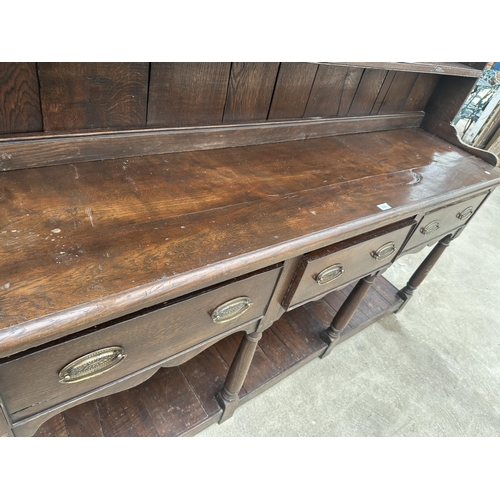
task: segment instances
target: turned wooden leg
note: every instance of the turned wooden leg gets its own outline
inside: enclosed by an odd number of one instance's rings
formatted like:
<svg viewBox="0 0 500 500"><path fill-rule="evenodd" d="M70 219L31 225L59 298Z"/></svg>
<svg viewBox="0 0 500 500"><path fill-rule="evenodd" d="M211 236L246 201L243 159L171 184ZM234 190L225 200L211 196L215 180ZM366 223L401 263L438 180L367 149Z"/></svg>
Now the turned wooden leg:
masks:
<svg viewBox="0 0 500 500"><path fill-rule="evenodd" d="M223 410L223 412L219 424L231 417L239 404L239 393L242 387L254 355L258 342L262 336L262 332L257 332L250 334L245 334L240 344L234 359L229 370L223 389L216 396L218 402Z"/></svg>
<svg viewBox="0 0 500 500"><path fill-rule="evenodd" d="M406 286L396 294L405 301L398 310L398 313L404 307L420 284L421 284L438 260L450 243L453 237L452 235L448 235L438 242L434 248L420 265L411 277Z"/></svg>
<svg viewBox="0 0 500 500"><path fill-rule="evenodd" d="M321 338L329 345L321 357L322 359L329 354L334 346L338 341L342 332L352 318L358 307L369 290L374 281L377 274L365 277L359 281L344 302L333 319L331 324L326 331L321 334Z"/></svg>

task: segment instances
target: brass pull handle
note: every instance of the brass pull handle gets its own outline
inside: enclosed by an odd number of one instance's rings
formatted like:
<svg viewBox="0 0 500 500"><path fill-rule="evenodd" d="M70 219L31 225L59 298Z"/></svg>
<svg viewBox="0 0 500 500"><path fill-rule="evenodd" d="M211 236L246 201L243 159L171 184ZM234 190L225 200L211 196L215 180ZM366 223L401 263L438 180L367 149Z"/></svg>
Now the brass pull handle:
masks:
<svg viewBox="0 0 500 500"><path fill-rule="evenodd" d="M420 229L421 233L425 235L432 233L438 230L440 227L439 221L435 220L426 225L425 227Z"/></svg>
<svg viewBox="0 0 500 500"><path fill-rule="evenodd" d="M326 284L338 278L343 274L345 270L341 264L336 264L326 268L322 271L316 276L316 280L317 284L322 285Z"/></svg>
<svg viewBox="0 0 500 500"><path fill-rule="evenodd" d="M469 206L455 216L461 220L466 220L470 218L474 212L474 210L472 206Z"/></svg>
<svg viewBox="0 0 500 500"><path fill-rule="evenodd" d="M383 260L387 258L393 254L396 250L396 246L393 241L385 244L381 247L375 251L371 252L371 256L376 260L378 261Z"/></svg>
<svg viewBox="0 0 500 500"><path fill-rule="evenodd" d="M214 323L224 323L228 322L237 318L243 314L248 311L253 304L249 297L239 297L224 303L220 305L211 313L211 317Z"/></svg>
<svg viewBox="0 0 500 500"><path fill-rule="evenodd" d="M99 375L108 371L116 366L125 359L126 355L122 347L116 346L112 346L94 351L79 358L66 365L59 373L59 382L66 384L79 382Z"/></svg>

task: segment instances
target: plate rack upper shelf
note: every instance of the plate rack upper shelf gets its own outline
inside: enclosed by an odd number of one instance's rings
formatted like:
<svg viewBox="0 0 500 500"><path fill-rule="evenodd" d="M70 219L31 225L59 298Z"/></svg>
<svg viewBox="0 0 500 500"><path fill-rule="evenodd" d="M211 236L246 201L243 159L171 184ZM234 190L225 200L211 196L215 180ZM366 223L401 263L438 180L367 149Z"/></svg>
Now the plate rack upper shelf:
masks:
<svg viewBox="0 0 500 500"><path fill-rule="evenodd" d="M450 62L362 62L323 62L315 64L324 64L340 66L345 66L388 70L401 71L447 75L471 77L477 78L482 75L482 69L478 69L470 66L464 63ZM487 63L474 63L478 67L484 67Z"/></svg>

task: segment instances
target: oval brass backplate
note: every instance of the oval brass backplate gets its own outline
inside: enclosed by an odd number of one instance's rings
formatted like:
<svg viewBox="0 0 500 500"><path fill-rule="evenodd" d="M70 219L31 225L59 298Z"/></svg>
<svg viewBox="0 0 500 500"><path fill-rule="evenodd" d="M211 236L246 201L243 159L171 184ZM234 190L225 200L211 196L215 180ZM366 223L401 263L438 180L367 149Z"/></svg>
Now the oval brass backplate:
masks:
<svg viewBox="0 0 500 500"><path fill-rule="evenodd" d="M425 227L420 229L421 233L423 233L425 235L432 233L436 231L440 228L440 225L438 220L435 220L426 225Z"/></svg>
<svg viewBox="0 0 500 500"><path fill-rule="evenodd" d="M387 258L393 254L396 250L396 246L394 242L388 242L375 251L371 252L371 256L376 260L378 261L383 260Z"/></svg>
<svg viewBox="0 0 500 500"><path fill-rule="evenodd" d="M316 277L316 281L319 285L323 285L328 283L338 278L343 274L345 270L341 264L337 264L330 266L320 272Z"/></svg>
<svg viewBox="0 0 500 500"><path fill-rule="evenodd" d="M466 220L470 218L473 215L474 211L473 207L471 206L469 206L462 211L457 214L457 218L458 218L461 220Z"/></svg>
<svg viewBox="0 0 500 500"><path fill-rule="evenodd" d="M218 306L211 314L211 319L216 323L223 323L231 321L237 318L249 310L253 303L249 297L237 297Z"/></svg>
<svg viewBox="0 0 500 500"><path fill-rule="evenodd" d="M79 382L99 375L111 369L120 363L126 356L122 347L116 346L112 346L95 351L85 355L73 361L60 370L59 375L59 382L67 384Z"/></svg>

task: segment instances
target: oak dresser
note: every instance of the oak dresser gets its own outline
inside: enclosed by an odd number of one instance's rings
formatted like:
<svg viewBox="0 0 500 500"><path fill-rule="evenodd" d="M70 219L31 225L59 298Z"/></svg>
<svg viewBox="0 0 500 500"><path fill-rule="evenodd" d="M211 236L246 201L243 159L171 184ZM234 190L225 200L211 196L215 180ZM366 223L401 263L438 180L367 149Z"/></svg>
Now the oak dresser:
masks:
<svg viewBox="0 0 500 500"><path fill-rule="evenodd" d="M239 403L247 401L315 357L328 356L336 345L383 316L401 310L445 250L466 227L500 181L496 155L463 144L451 123L486 63L0 63L0 436L50 435L189 435L232 416ZM400 256L434 246L402 290L398 290L381 275Z"/></svg>

